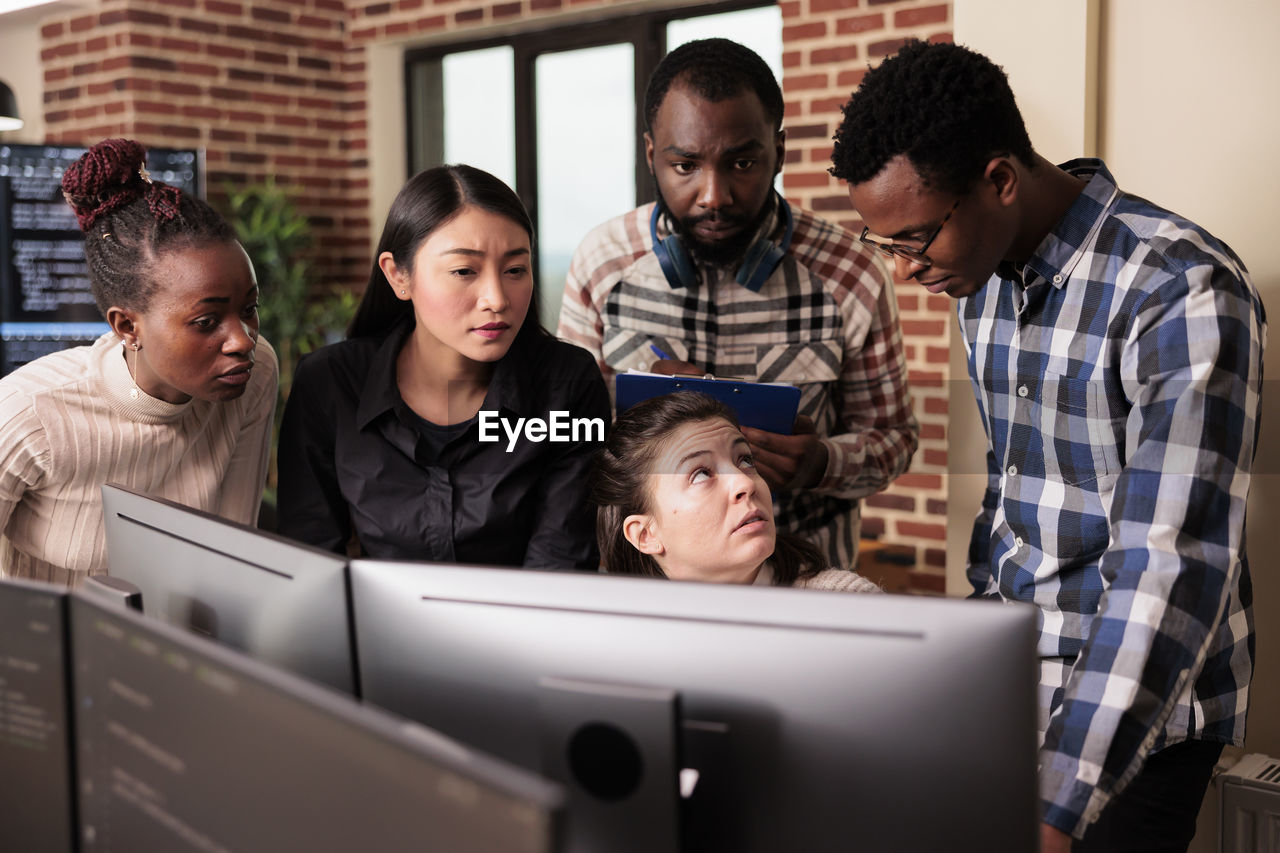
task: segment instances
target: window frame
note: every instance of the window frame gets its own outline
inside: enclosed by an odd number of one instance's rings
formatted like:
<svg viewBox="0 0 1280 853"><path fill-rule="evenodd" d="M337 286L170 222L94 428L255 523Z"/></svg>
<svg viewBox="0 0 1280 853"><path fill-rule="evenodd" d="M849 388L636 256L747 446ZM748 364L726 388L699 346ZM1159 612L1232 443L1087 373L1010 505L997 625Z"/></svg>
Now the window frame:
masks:
<svg viewBox="0 0 1280 853"><path fill-rule="evenodd" d="M635 143L635 196L637 206L655 200L644 152L644 97L649 77L666 52L666 27L671 21L776 5L759 0L729 0L629 13L610 18L565 24L537 23L513 33L443 42L405 50L403 63L406 125L406 173L412 175L426 167L421 152L423 147L416 135L424 115L416 101L415 74L421 66L442 61L446 55L506 45L513 49L515 154L515 189L530 214L536 235L539 231L537 162L536 59L543 54L622 43L631 43L634 57Z"/></svg>

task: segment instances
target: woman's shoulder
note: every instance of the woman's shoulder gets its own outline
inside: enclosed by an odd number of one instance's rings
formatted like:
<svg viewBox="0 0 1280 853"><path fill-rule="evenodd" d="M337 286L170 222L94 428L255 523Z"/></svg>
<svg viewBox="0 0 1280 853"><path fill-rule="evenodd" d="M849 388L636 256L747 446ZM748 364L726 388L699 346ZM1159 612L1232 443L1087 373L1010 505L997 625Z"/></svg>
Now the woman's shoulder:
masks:
<svg viewBox="0 0 1280 853"><path fill-rule="evenodd" d="M537 387L556 397L600 396L607 400L608 393L598 366L594 358L587 350L545 333L540 333L535 337L531 337L518 348L513 347L506 357L512 364L513 375L529 387ZM555 379L548 384L548 378Z"/></svg>
<svg viewBox="0 0 1280 853"><path fill-rule="evenodd" d="M834 568L828 568L808 577L799 580L793 585L798 588L859 593L883 593L882 589L872 581L854 571Z"/></svg>
<svg viewBox="0 0 1280 853"><path fill-rule="evenodd" d="M319 382L338 377L350 377L363 381L382 342L382 337L359 337L325 345L301 357L295 370L295 380L306 377Z"/></svg>
<svg viewBox="0 0 1280 853"><path fill-rule="evenodd" d="M101 397L101 362L104 352L118 353L119 340L112 334L109 341L106 335L92 345L71 348L47 355L26 364L0 379L0 454L7 459L15 452L47 453L51 442L56 442L67 435L93 428L95 414L106 406Z"/></svg>
<svg viewBox="0 0 1280 853"><path fill-rule="evenodd" d="M560 339L548 333L539 333L536 337L532 337L523 354L528 359L530 364L538 369L554 368L563 373L580 374L599 373L594 357L584 348Z"/></svg>
<svg viewBox="0 0 1280 853"><path fill-rule="evenodd" d="M97 371L97 364L111 348L113 343L117 348L120 340L111 333L109 341L105 335L91 345L73 347L48 354L22 365L0 380L0 385L12 389L18 389L33 395L67 386L80 384Z"/></svg>

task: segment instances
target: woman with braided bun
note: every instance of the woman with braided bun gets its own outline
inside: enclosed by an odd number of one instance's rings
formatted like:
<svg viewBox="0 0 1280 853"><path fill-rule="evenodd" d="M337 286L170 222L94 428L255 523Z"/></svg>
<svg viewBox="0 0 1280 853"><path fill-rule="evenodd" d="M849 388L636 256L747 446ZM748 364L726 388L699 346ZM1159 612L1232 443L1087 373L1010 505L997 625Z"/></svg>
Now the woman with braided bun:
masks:
<svg viewBox="0 0 1280 853"><path fill-rule="evenodd" d="M100 486L115 483L243 523L256 520L266 469L278 371L275 353L258 334L257 287L251 263L227 222L205 202L149 178L141 144L114 138L95 145L63 174L62 189L84 233L91 292L112 330L92 344L45 356L0 379L0 574L72 586L107 570Z"/></svg>

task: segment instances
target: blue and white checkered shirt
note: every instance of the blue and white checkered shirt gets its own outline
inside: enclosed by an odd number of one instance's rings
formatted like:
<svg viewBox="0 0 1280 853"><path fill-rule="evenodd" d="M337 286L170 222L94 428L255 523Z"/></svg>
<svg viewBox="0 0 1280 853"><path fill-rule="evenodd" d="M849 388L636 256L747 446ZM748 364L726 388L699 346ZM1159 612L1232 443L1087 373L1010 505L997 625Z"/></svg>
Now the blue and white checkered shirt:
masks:
<svg viewBox="0 0 1280 853"><path fill-rule="evenodd" d="M1034 603L1039 609L1041 791L1045 821L1078 837L1156 750L1189 739L1242 745L1254 653L1251 582L1245 552L1245 511L1259 419L1265 313L1244 265L1227 246L1191 222L1119 190L1101 160L1075 160L1061 167L1088 180L1087 187L1021 270L1002 269L976 294L957 303L970 374L988 437L988 489L971 539L969 577L977 594Z"/></svg>

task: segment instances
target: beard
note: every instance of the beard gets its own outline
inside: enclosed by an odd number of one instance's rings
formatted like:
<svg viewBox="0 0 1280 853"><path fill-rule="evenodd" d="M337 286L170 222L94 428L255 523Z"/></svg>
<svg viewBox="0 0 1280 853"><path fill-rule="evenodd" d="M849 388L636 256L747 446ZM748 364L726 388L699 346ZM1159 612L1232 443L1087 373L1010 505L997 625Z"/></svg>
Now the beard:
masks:
<svg viewBox="0 0 1280 853"><path fill-rule="evenodd" d="M719 268L725 268L739 265L753 242L760 226L771 212L774 204L772 191L758 212L750 218L711 211L700 215L681 218L675 216L667 204L655 178L653 185L660 213L665 217L690 253L697 262ZM698 238L693 231L694 226L703 222L723 223L732 226L742 226L738 232L727 238L711 243Z"/></svg>

